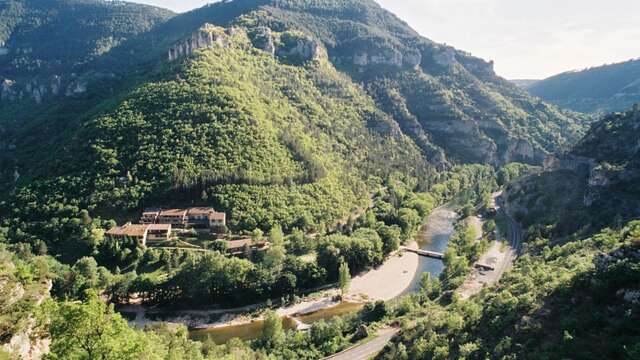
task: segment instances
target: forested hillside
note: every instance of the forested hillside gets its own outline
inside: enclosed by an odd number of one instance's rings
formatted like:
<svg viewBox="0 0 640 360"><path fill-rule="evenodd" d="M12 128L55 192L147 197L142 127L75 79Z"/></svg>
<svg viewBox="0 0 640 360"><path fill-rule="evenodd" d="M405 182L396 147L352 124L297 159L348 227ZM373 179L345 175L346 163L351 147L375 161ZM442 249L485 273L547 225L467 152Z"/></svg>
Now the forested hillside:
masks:
<svg viewBox="0 0 640 360"><path fill-rule="evenodd" d="M330 63L360 84L375 101L378 107L392 117L397 126L419 146L431 163L441 168L456 162L501 164L513 161L540 163L546 154L578 139L582 128L581 120L574 114L567 114L532 97L495 75L492 64L451 47L435 43L420 36L402 21L370 0L348 2L338 1L311 2L303 1L259 1L238 0L218 3L175 17L138 36L125 41L114 43L111 49L82 67L91 74L77 89L89 98L110 98L117 87L145 80L145 76L138 78L156 63L167 60L167 53L172 46L188 37L206 22L225 27L240 26L257 31L261 29L274 31L301 30L323 44L328 52ZM78 107L93 107L95 103L70 103L65 106L56 105L55 115L47 111L35 113L32 117L51 120L18 132L19 144L9 144L20 148L36 141L41 128L51 129L50 123L56 122L55 128L66 127ZM25 115L21 112L13 115L21 118Z"/></svg>
<svg viewBox="0 0 640 360"><path fill-rule="evenodd" d="M585 113L594 113L599 115L610 112L627 110L633 103L640 101L640 60L632 60L625 62L600 66L583 70L563 73L535 83L526 88L533 95L562 107Z"/></svg>
<svg viewBox="0 0 640 360"><path fill-rule="evenodd" d="M184 14L120 1L92 0L0 0L0 338L2 359L32 348L48 353L50 359L314 359L326 357L374 334L378 326L402 323L401 336L380 356L387 359L637 358L640 351L638 305L640 218L640 107L607 116L587 130L587 116L563 110L532 96L495 74L492 63L423 37L372 0L224 0ZM226 345L188 340L186 328L162 325L133 330L109 303L178 308L294 305L300 297L337 283L341 289L324 299L332 301L345 298L351 277L378 267L415 238L424 220L437 207L455 199L465 216L492 205L492 194L505 184L506 210L528 229L522 257L499 284L464 302L454 293L488 246L498 222L487 219L480 235L466 230L459 220L443 260L445 268L439 280L425 276L420 292L389 303L377 301L346 317L314 323L307 332L284 332L281 319L272 311L262 312L265 332L252 342L229 341ZM118 234L116 225L139 221L143 208L201 208L225 222L189 228L182 210L183 221L165 229L157 243L146 242L152 225L137 225L145 234Z"/></svg>
<svg viewBox="0 0 640 360"><path fill-rule="evenodd" d="M87 86L87 79L83 79L81 74L98 70L88 65L94 60L131 38L150 30L157 24L165 21L174 14L170 11L149 6L124 2L107 2L99 0L9 0L0 3L0 73L2 77L2 103L29 98L33 101L39 103L47 97L58 95L78 95ZM101 68L101 76L108 77L115 69Z"/></svg>

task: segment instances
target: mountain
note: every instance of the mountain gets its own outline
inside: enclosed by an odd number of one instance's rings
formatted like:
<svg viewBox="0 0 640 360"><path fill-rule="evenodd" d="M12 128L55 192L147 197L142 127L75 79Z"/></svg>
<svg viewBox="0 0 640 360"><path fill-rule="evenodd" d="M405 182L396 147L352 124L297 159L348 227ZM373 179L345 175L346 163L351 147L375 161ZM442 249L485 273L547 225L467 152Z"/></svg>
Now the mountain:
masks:
<svg viewBox="0 0 640 360"><path fill-rule="evenodd" d="M122 43L90 65L93 73L118 74L116 70L106 72L102 69L130 69L129 65L153 64L166 59L168 50L177 42L189 36L207 22L223 27L240 26L254 29L265 27L280 32L293 29L302 31L319 41L327 51L332 64L366 89L381 109L393 117L403 131L421 147L433 164L444 165L453 162L478 162L499 164L514 161L540 163L547 152L552 152L565 143L577 140L580 130L574 115L565 114L529 96L495 75L492 64L450 47L438 44L420 36L405 23L370 0L350 1L259 1L237 0L218 3L173 18L139 37ZM104 87L104 78L96 86Z"/></svg>
<svg viewBox="0 0 640 360"><path fill-rule="evenodd" d="M568 152L547 159L543 173L512 184L508 190L508 200L515 217L527 226L536 224L541 229L559 239L575 233L589 234L612 224L621 224L636 218L640 217L640 164L639 160L640 148L640 107L636 105L628 112L609 115L593 125L585 137Z"/></svg>
<svg viewBox="0 0 640 360"><path fill-rule="evenodd" d="M18 221L11 226L33 225L29 231L20 230L26 242L48 238L59 249L71 249L76 240L92 245L90 230L58 225L53 229L43 226L51 219L81 219L87 214L122 220L133 218L143 206L160 205L214 204L228 213L234 230L268 229L279 223L286 229L304 225L325 228L368 202L372 184L398 171L418 178L424 188L433 182L435 169L449 169L457 163L504 164L515 160L540 165L547 154L577 140L584 127L582 119L530 96L493 72L493 64L419 36L408 25L372 1L259 1L238 0L212 4L185 14L170 16L136 35L114 42L107 53L79 52L70 67L84 82L77 96L60 95L43 98L41 103L27 99L3 98L0 122L6 133L2 157L4 211ZM72 13L83 6L55 1L38 3ZM89 3L110 11L134 5L98 1ZM49 68L45 66L34 74L47 74ZM160 10L136 6L156 14Z"/></svg>
<svg viewBox="0 0 640 360"><path fill-rule="evenodd" d="M581 71L566 72L535 83L526 88L533 95L562 107L576 111L587 113L601 114L618 111L624 111L640 100L640 60L636 60L586 69Z"/></svg>

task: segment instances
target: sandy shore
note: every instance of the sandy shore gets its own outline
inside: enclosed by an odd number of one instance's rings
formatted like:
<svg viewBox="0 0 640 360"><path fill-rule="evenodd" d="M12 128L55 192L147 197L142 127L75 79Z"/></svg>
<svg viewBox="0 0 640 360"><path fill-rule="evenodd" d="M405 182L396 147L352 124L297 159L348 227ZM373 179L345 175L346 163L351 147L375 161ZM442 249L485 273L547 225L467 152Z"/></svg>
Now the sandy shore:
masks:
<svg viewBox="0 0 640 360"><path fill-rule="evenodd" d="M382 300L387 301L395 298L401 295L411 286L419 264L419 255L412 253L401 252L393 255L381 266L366 273L352 279L349 295L362 297L369 300ZM406 247L418 249L417 243L415 241Z"/></svg>

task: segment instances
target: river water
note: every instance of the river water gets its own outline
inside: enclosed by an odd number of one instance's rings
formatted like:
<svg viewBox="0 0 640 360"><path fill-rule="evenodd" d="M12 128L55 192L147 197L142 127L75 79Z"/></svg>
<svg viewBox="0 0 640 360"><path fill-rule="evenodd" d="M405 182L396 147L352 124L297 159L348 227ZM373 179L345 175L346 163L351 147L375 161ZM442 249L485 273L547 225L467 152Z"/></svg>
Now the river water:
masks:
<svg viewBox="0 0 640 360"><path fill-rule="evenodd" d="M425 250L443 253L446 249L449 241L454 231L454 224L457 214L447 207L442 207L433 211L420 231L417 236L419 248ZM190 337L199 340L210 339L216 343L222 344L233 338L239 338L243 340L251 340L259 337L262 331L263 322L259 319L249 323L237 325L190 331ZM334 307L326 308L310 314L299 316L295 318L285 317L283 323L285 329L295 329L299 322L310 325L315 322L350 313L360 310L364 305L344 302ZM418 268L410 286L404 294L412 293L419 290L422 273L427 272L437 278L443 270L444 266L441 260L420 257Z"/></svg>
<svg viewBox="0 0 640 360"><path fill-rule="evenodd" d="M442 253L446 251L449 241L454 232L454 224L458 214L445 206L437 209L432 212L418 234L417 235L419 249ZM441 260L424 257L420 257L419 265L411 285L405 294L420 291L420 284L423 273L428 272L436 279L442 272L445 266Z"/></svg>

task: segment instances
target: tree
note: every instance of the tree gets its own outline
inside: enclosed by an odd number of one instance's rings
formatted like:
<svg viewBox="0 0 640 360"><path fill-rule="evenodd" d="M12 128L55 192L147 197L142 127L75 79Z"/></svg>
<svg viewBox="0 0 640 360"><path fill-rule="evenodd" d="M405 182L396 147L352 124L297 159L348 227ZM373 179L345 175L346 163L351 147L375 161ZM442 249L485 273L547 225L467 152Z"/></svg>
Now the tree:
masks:
<svg viewBox="0 0 640 360"><path fill-rule="evenodd" d="M272 227L269 233L269 241L271 246L283 246L284 244L284 235L282 229L279 225L275 225L277 226Z"/></svg>
<svg viewBox="0 0 640 360"><path fill-rule="evenodd" d="M94 291L88 291L86 295L88 300L84 303L65 303L59 304L49 301L44 307L42 317L51 316L50 321L45 323L52 342L50 348L50 352L44 359L98 359L102 360L141 359L150 359L149 355L157 350L151 341L146 338L144 333L132 329L120 315L114 312L113 308L100 300ZM158 353L155 358L162 358Z"/></svg>
<svg viewBox="0 0 640 360"><path fill-rule="evenodd" d="M258 228L255 228L251 233L251 238L254 243L260 242L262 239L264 234L262 230Z"/></svg>
<svg viewBox="0 0 640 360"><path fill-rule="evenodd" d="M394 251L396 251L399 247L401 239L401 230L399 226L395 225L390 226L382 225L378 227L377 231L383 243L383 251L384 255L387 255Z"/></svg>
<svg viewBox="0 0 640 360"><path fill-rule="evenodd" d="M348 264L343 260L340 265L339 270L339 285L341 292L342 296L343 296L348 293L351 281L351 275L350 273Z"/></svg>
<svg viewBox="0 0 640 360"><path fill-rule="evenodd" d="M283 328L282 320L275 311L269 310L265 312L263 330L261 340L262 344L265 348L272 349L282 344L285 338L285 334Z"/></svg>
<svg viewBox="0 0 640 360"><path fill-rule="evenodd" d="M264 266L268 269L273 273L280 271L284 262L285 256L284 239L284 235L280 226L278 225L272 228L269 233L269 237L270 247L266 253L264 259Z"/></svg>

